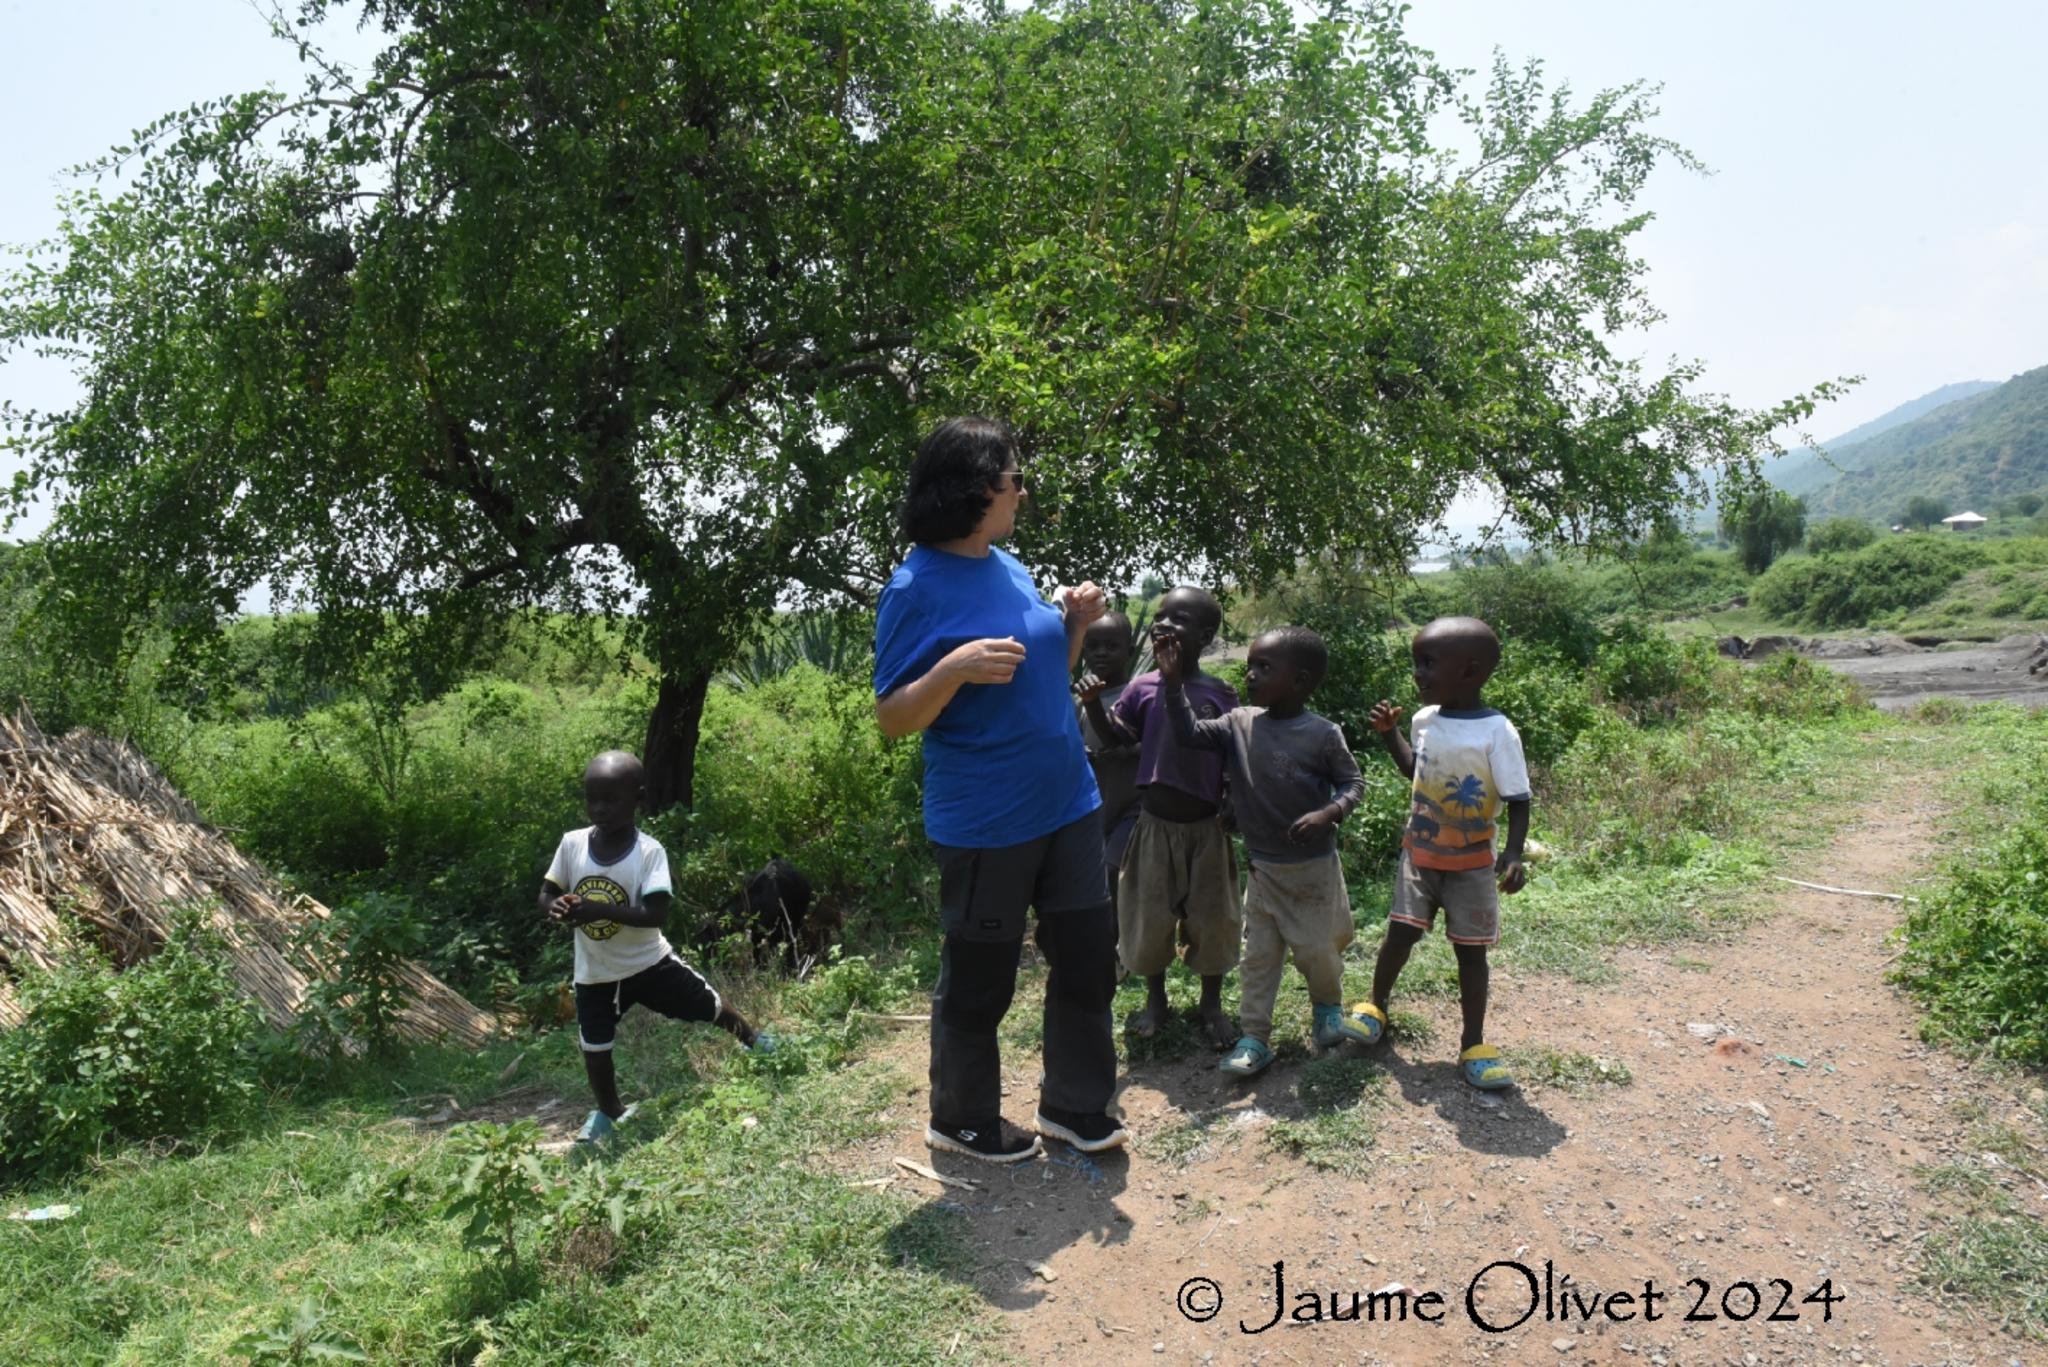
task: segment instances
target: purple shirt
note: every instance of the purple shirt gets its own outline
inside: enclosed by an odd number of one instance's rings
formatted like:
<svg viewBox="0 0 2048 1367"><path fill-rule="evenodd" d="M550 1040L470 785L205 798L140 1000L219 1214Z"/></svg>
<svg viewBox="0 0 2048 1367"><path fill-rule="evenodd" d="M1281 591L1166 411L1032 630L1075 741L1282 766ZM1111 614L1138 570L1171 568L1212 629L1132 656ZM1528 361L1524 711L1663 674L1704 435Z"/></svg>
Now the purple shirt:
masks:
<svg viewBox="0 0 2048 1367"><path fill-rule="evenodd" d="M1165 705L1163 680L1156 669L1131 680L1108 714L1117 725L1138 737L1140 750L1136 781L1140 787L1161 783L1211 803L1221 802L1225 761L1221 752L1184 747L1177 743ZM1233 687L1211 676L1203 675L1186 682L1184 691L1198 719L1214 719L1237 707L1240 700Z"/></svg>

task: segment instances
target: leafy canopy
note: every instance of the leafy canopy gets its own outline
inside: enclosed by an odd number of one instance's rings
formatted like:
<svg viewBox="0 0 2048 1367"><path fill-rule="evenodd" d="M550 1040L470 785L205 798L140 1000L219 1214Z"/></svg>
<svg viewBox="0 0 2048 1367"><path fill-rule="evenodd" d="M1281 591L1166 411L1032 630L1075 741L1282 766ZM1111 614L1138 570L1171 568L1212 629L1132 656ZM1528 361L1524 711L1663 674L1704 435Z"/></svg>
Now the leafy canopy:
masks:
<svg viewBox="0 0 2048 1367"><path fill-rule="evenodd" d="M1147 565L1261 582L1322 551L1397 566L1467 481L1487 482L1538 538L1598 546L1628 541L1718 462L1746 465L1832 386L1758 414L1695 392L1696 366L1652 375L1610 342L1656 318L1633 247L1647 175L1684 151L1648 131L1652 92L1634 85L1582 101L1506 64L1470 88L1403 37L1397 5L1342 2L1307 20L1283 2L1101 0L941 13L923 0L620 0L531 7L502 0L372 0L358 8L389 39L361 81L324 63L303 35L341 0L304 0L298 20L308 85L207 102L161 120L89 168L58 233L0 284L0 350L31 346L75 360L85 395L66 412L7 411L7 445L27 460L15 499L48 498L58 612L93 658L117 656L148 622L200 659L243 597L264 581L317 611L319 645L341 659L401 660L435 688L479 625L531 607L619 616L665 679L654 730L685 767L703 687L781 600L869 600L899 555L889 514L917 434L950 412L992 411L1021 428L1041 514L1019 532L1020 551L1046 574L1117 581ZM1460 120L1473 153L1462 160L1430 144L1445 119Z"/></svg>

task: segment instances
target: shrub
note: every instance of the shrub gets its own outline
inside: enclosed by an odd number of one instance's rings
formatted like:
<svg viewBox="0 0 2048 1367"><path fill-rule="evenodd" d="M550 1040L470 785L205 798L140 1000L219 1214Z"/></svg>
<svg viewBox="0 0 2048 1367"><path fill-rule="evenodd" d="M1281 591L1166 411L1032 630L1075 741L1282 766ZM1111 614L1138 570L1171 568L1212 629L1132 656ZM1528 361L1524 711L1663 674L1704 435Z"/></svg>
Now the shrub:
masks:
<svg viewBox="0 0 2048 1367"><path fill-rule="evenodd" d="M2048 1064L2048 1015L2041 1007L2048 998L2048 801L2035 797L1990 851L1978 851L1949 865L1944 885L1909 912L1904 930L1905 948L1898 976L1930 1005L1923 1029L1931 1037L1961 1043L1988 1043L1994 1053L2032 1065Z"/></svg>
<svg viewBox="0 0 2048 1367"><path fill-rule="evenodd" d="M1858 518L1834 517L1826 520L1807 533L1806 548L1815 555L1851 553L1860 550L1876 541L1878 536L1877 529L1871 524Z"/></svg>
<svg viewBox="0 0 2048 1367"><path fill-rule="evenodd" d="M337 905L326 919L308 924L300 945L313 979L294 1031L317 1049L333 1058L353 1043L374 1055L389 1054L398 1043L397 1020L405 1001L401 983L407 961L420 953L427 940L427 924L414 902L398 895L368 892Z"/></svg>
<svg viewBox="0 0 2048 1367"><path fill-rule="evenodd" d="M1509 651L1536 646L1580 667L1591 660L1601 641L1585 581L1557 564L1534 558L1522 562L1478 565L1436 578L1404 599L1403 607L1417 623L1436 616L1465 615L1481 618L1494 628Z"/></svg>
<svg viewBox="0 0 2048 1367"><path fill-rule="evenodd" d="M1677 726L1639 729L1607 711L1578 734L1549 777L1545 824L1592 866L1619 863L1669 864L1683 861L1706 840L1735 834L1750 817L1749 797L1754 777L1777 738L1772 724L1732 711L1715 711Z"/></svg>
<svg viewBox="0 0 2048 1367"><path fill-rule="evenodd" d="M1519 731L1529 765L1545 769L1561 758L1577 737L1603 713L1594 697L1586 670L1554 652L1536 647L1506 650L1502 663L1485 688L1485 703L1503 712Z"/></svg>
<svg viewBox="0 0 2048 1367"><path fill-rule="evenodd" d="M1609 628L1589 670L1601 699L1638 717L1673 714L1678 708L1683 679L1684 656L1680 646L1665 634L1634 619L1625 619Z"/></svg>
<svg viewBox="0 0 2048 1367"><path fill-rule="evenodd" d="M245 1001L230 974L222 946L196 911L181 915L160 951L120 973L99 950L79 939L65 946L55 967L26 972L19 986L25 1021L0 1037L0 1173L59 1172L74 1167L108 1141L195 1137L228 1124L253 1088L249 1047L260 1026L255 1007Z"/></svg>
<svg viewBox="0 0 2048 1367"><path fill-rule="evenodd" d="M1934 534L1890 537L1849 555L1793 558L1776 563L1758 579L1751 601L1773 619L1822 627L1866 626L1875 615L1927 604L1971 570L1985 564L1988 556L1978 544Z"/></svg>

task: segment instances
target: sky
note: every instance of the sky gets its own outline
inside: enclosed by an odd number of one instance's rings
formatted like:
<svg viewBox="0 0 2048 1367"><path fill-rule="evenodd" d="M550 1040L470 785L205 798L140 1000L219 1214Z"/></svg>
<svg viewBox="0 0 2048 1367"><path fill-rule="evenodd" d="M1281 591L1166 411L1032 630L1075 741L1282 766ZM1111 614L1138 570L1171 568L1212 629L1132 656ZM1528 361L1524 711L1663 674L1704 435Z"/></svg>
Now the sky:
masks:
<svg viewBox="0 0 2048 1367"><path fill-rule="evenodd" d="M1749 406L1767 405L1832 377L1862 374L1865 382L1811 422L1811 434L1825 439L1950 381L2003 378L2048 362L2048 86L2037 70L2048 45L2048 7L2011 0L1807 0L1623 3L1613 0L1416 0L1409 32L1453 65L1486 69L1496 49L1518 62L1534 57L1581 95L1639 79L1663 84L1657 130L1688 147L1714 170L1705 178L1674 168L1658 172L1643 202L1657 215L1641 239L1653 297L1670 316L1640 347L1653 362L1673 355L1705 362L1705 387ZM0 244L22 244L51 234L64 170L117 144L154 117L197 100L273 84L295 91L297 62L249 0L0 0L0 129ZM77 391L64 368L19 357L0 364L0 399L43 409L67 404ZM343 24L330 27L329 50L345 62L365 60L375 45Z"/></svg>

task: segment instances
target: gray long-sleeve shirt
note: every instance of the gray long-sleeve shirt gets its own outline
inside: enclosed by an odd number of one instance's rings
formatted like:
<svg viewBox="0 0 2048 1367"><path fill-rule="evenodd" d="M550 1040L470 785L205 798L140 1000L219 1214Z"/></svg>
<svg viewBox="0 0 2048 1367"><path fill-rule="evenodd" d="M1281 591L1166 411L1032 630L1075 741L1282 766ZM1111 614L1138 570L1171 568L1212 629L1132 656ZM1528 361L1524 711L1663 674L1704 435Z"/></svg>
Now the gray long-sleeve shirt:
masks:
<svg viewBox="0 0 2048 1367"><path fill-rule="evenodd" d="M1283 721L1256 707L1239 707L1209 721L1198 717L1181 688L1169 686L1164 693L1169 720L1181 745L1224 752L1235 817L1252 857L1275 863L1300 862L1330 854L1334 848L1334 830L1326 830L1305 844L1291 841L1287 832L1300 817L1334 803L1346 817L1357 805L1365 791L1361 772L1337 725L1309 711Z"/></svg>

